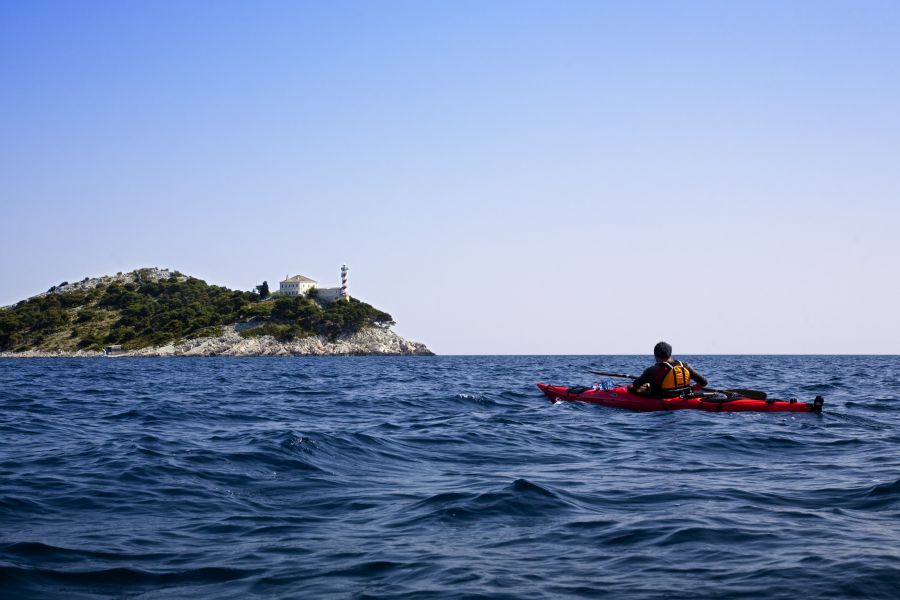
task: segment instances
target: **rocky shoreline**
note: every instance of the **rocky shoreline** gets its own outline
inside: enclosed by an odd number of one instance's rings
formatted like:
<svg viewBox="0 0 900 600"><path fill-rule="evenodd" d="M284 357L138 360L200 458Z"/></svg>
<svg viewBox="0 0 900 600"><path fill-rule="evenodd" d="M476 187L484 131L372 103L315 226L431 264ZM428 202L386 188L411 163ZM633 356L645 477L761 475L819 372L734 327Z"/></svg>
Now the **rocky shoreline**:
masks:
<svg viewBox="0 0 900 600"><path fill-rule="evenodd" d="M164 357L187 356L428 356L435 355L424 344L406 340L389 329L365 328L351 335L339 337L332 341L320 335L281 343L272 336L242 337L233 325L225 328L224 335L186 340L174 344L131 351L118 352L112 357ZM91 351L57 352L26 351L0 353L0 358L63 358L100 357L107 356L103 352Z"/></svg>

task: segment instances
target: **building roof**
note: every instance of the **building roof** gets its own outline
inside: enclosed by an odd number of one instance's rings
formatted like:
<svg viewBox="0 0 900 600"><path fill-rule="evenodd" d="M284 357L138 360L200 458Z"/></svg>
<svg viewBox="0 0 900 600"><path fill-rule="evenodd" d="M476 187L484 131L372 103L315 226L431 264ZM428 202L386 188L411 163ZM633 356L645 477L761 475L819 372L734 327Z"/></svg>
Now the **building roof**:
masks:
<svg viewBox="0 0 900 600"><path fill-rule="evenodd" d="M297 283L318 283L314 280L309 278L302 275L294 275L296 276L288 277L280 283L296 282Z"/></svg>

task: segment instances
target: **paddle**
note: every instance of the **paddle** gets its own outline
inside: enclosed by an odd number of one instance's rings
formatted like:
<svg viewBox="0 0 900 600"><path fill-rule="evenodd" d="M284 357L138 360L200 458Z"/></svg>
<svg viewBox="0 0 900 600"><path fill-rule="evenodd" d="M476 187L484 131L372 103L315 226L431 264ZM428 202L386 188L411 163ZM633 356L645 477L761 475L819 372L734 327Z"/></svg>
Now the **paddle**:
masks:
<svg viewBox="0 0 900 600"><path fill-rule="evenodd" d="M631 379L634 380L638 378L638 376L626 374L601 372L589 369L587 369L587 372L599 375L611 377Z"/></svg>
<svg viewBox="0 0 900 600"><path fill-rule="evenodd" d="M706 391L730 394L738 394L747 398L763 400L767 399L767 394L764 392L756 390L744 389L733 389L721 390L709 388L702 388ZM634 380L637 379L637 376L627 374L603 372L587 369L589 373L610 377L622 378Z"/></svg>

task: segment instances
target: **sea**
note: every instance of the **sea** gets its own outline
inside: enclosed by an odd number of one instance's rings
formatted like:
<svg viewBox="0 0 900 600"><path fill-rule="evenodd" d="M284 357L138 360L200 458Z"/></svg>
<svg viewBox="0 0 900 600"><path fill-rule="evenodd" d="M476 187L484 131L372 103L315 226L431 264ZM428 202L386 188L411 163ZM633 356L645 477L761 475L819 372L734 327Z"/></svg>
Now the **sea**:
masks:
<svg viewBox="0 0 900 600"><path fill-rule="evenodd" d="M257 598L547 599L570 598L727 599L900 598L900 356L683 356L716 387L759 388L778 398L826 397L823 414L667 412L638 413L580 403L549 403L534 383L589 386L603 383L587 369L634 373L651 364L650 356L523 356L0 359L0 598L82 599Z"/></svg>

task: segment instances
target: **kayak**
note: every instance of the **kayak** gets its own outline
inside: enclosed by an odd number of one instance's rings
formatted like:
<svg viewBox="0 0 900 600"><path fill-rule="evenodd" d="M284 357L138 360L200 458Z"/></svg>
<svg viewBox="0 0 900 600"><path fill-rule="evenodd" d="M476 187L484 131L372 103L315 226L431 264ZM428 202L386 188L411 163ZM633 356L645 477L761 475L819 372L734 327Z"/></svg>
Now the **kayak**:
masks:
<svg viewBox="0 0 900 600"><path fill-rule="evenodd" d="M552 401L560 400L586 402L610 407L628 409L638 411L658 411L692 409L713 412L741 412L745 411L766 412L808 412L821 413L824 398L818 395L813 402L801 402L796 400L754 399L731 393L696 392L689 395L669 398L656 398L630 393L625 386L610 389L554 386L538 382L537 387Z"/></svg>

